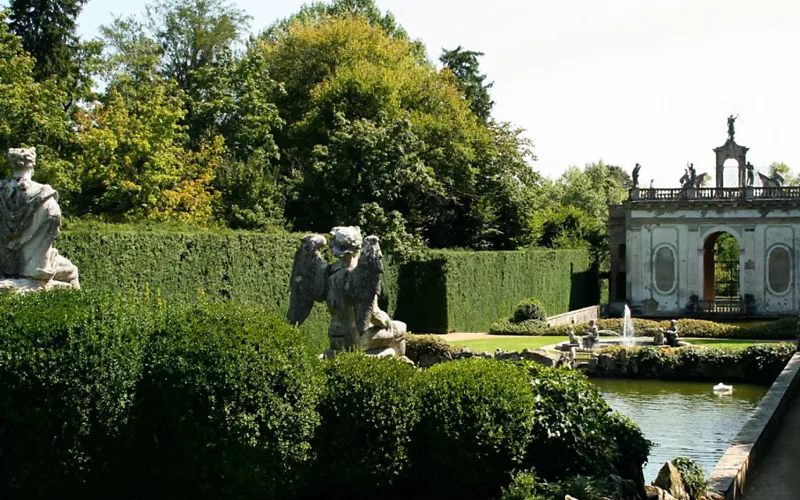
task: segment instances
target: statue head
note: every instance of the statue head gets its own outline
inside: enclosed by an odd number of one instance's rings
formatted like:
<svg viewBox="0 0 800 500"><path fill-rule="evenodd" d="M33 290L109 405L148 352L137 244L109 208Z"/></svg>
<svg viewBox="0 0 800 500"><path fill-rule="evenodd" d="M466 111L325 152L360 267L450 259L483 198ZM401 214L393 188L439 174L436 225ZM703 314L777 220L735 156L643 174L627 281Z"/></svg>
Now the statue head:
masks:
<svg viewBox="0 0 800 500"><path fill-rule="evenodd" d="M36 162L36 148L10 148L7 153L7 159L9 165L15 173L29 173L32 175Z"/></svg>
<svg viewBox="0 0 800 500"><path fill-rule="evenodd" d="M362 244L362 238L360 228L356 226L337 226L332 229L330 234L332 235L331 244L331 250L335 257L339 258L352 256L356 254L361 250Z"/></svg>

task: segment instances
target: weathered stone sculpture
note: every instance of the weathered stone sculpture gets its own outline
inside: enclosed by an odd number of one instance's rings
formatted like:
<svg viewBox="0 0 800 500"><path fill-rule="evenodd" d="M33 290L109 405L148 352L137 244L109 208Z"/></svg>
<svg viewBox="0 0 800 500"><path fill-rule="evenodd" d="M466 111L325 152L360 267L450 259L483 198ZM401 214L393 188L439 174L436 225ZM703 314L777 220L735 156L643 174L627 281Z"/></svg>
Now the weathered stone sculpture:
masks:
<svg viewBox="0 0 800 500"><path fill-rule="evenodd" d="M317 235L306 235L295 255L291 281L291 297L287 320L293 324L302 324L311 312L314 302L326 302L331 318L328 332L330 344L326 357L347 349L363 349L368 355L384 356L395 355L404 356L406 325L402 322L391 320L387 313L380 309L377 302L380 291L380 276L383 271L381 250L378 237L368 236L363 244L359 227L337 227L332 230L331 251L338 261L329 265L322 257L319 250L328 243L324 237Z"/></svg>
<svg viewBox="0 0 800 500"><path fill-rule="evenodd" d="M671 324L670 328L666 332L666 342L668 346L673 347L679 347L680 343L679 335L677 325L677 320L671 320Z"/></svg>
<svg viewBox="0 0 800 500"><path fill-rule="evenodd" d="M573 319L570 324L569 328L568 329L568 333L569 343L572 345L580 345L580 339L575 333L574 322L575 324L574 319Z"/></svg>
<svg viewBox="0 0 800 500"><path fill-rule="evenodd" d="M586 337L584 337L585 348L591 348L600 341L600 337L599 330L595 323L595 319L590 319Z"/></svg>
<svg viewBox="0 0 800 500"><path fill-rule="evenodd" d="M80 288L77 267L58 253L52 244L59 233L61 225L61 213L58 203L58 193L50 186L32 181L36 159L36 150L32 149L8 149L8 160L13 172L11 178L0 181L0 291L29 291L56 288Z"/></svg>
<svg viewBox="0 0 800 500"><path fill-rule="evenodd" d="M638 163L636 163L631 175L632 179L632 188L638 188L639 186L639 174L641 169L641 165Z"/></svg>

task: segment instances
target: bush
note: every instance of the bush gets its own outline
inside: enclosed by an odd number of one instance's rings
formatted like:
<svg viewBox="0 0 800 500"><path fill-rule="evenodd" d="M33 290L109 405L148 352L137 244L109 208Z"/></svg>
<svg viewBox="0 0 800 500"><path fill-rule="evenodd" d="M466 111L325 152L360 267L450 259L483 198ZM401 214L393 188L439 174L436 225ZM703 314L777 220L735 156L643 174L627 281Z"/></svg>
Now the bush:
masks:
<svg viewBox="0 0 800 500"><path fill-rule="evenodd" d="M507 319L493 323L490 328L488 333L498 335L543 335L549 328L547 321L533 319L524 321L517 323Z"/></svg>
<svg viewBox="0 0 800 500"><path fill-rule="evenodd" d="M687 493L692 500L698 500L704 497L707 487L704 470L697 462L685 457L679 457L671 461L680 473L680 474Z"/></svg>
<svg viewBox="0 0 800 500"><path fill-rule="evenodd" d="M447 360L452 359L453 346L444 339L436 335L421 335L407 334L406 339L406 356L417 364L426 356L431 359L442 360Z"/></svg>
<svg viewBox="0 0 800 500"><path fill-rule="evenodd" d="M470 497L496 494L507 481L509 472L522 462L525 451L530 441L534 423L531 408L535 405L534 395L525 370L515 364L493 360L472 358L436 365L421 374L421 405L422 417L414 442L414 454L419 482L441 495L453 497L461 495Z"/></svg>
<svg viewBox="0 0 800 500"><path fill-rule="evenodd" d="M636 378L652 378L739 381L755 383L773 383L795 351L795 345L790 343L777 344L758 344L745 347L719 347L715 348L695 347L666 348L650 346L627 348L617 346L604 348L601 352L596 369L596 375Z"/></svg>
<svg viewBox="0 0 800 500"><path fill-rule="evenodd" d="M620 499L625 498L639 498L641 497L620 495L619 486L610 478L603 478L580 476L576 476L553 482L538 481L534 471L530 470L515 473L508 488L503 488L502 500L560 500L569 497L585 500L602 500L610 498Z"/></svg>
<svg viewBox="0 0 800 500"><path fill-rule="evenodd" d="M133 401L130 432L130 454L123 462L139 466L124 476L132 478L131 490L135 498L144 498L153 493L178 498L280 498L297 489L297 469L310 458L312 437L319 420L316 406L323 382L317 371L318 361L300 332L260 309L230 303L169 306L162 326L153 336L144 355L144 371Z"/></svg>
<svg viewBox="0 0 800 500"><path fill-rule="evenodd" d="M415 384L418 372L413 367L397 359L368 357L360 353L343 353L324 363L324 371L327 376L325 390L319 408L322 423L318 429L313 442L317 457L310 479L319 496L349 496L370 497L391 486L407 475L410 463L409 452L412 431L419 419L419 402Z"/></svg>
<svg viewBox="0 0 800 500"><path fill-rule="evenodd" d="M0 498L60 498L68 491L70 496L79 497L88 495L90 486L96 497L111 484L106 466L110 458L117 455L122 429L127 422L134 391L142 370L142 355L147 336L153 330L154 316L144 304L104 295L85 292L54 291L24 295L0 294L0 451Z"/></svg>
<svg viewBox="0 0 800 500"><path fill-rule="evenodd" d="M526 456L525 465L533 468L544 478L555 479L577 475L602 475L620 472L621 467L634 462L639 468L646 460L652 443L645 439L638 427L629 420L613 413L586 376L573 370L548 368L534 363L527 363L526 368L530 375L530 383L536 396L532 409L534 420L531 439Z"/></svg>
<svg viewBox="0 0 800 500"><path fill-rule="evenodd" d="M520 323L524 321L535 320L546 321L547 317L547 314L543 304L535 298L529 298L522 301L516 306L511 320L516 323Z"/></svg>

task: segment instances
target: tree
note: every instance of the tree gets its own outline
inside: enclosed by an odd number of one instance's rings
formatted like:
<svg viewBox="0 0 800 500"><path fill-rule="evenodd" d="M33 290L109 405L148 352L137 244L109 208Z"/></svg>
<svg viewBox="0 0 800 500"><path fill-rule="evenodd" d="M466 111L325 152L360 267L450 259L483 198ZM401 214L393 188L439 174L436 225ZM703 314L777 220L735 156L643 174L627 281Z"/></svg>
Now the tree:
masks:
<svg viewBox="0 0 800 500"><path fill-rule="evenodd" d="M201 224L211 222L214 201L218 195L210 185L222 163L225 142L220 138L201 143L195 151L183 148L187 141L186 128L182 123L187 111L182 106L182 93L175 82L162 78L158 71L158 48L156 42L146 35L141 24L132 19L117 19L113 24L102 29L107 52L104 70L107 78L107 88L99 100L76 114L79 151L76 156L77 177L81 179L80 193L76 195L76 208L80 214L93 213L115 221L144 218L159 220L174 219Z"/></svg>
<svg viewBox="0 0 800 500"><path fill-rule="evenodd" d="M34 74L39 81L50 77L65 80L76 74L75 57L78 41L75 34L77 18L87 0L10 0L10 31L21 37L23 48L36 59Z"/></svg>
<svg viewBox="0 0 800 500"><path fill-rule="evenodd" d="M489 90L494 83L483 84L487 76L480 73L478 58L484 55L483 53L466 50L459 46L453 50L443 50L439 59L444 65L455 77L457 86L469 103L470 108L479 119L485 122L489 121L494 103L489 94Z"/></svg>
<svg viewBox="0 0 800 500"><path fill-rule="evenodd" d="M214 111L219 107L225 107L219 101L232 93L227 76L236 66L234 51L249 26L250 17L227 0L158 0L146 10L147 25L153 38L160 48L161 58L159 68L163 76L176 81L183 94L187 115L185 120L192 146L196 148L203 139L210 140L216 133L215 125L218 117Z"/></svg>
<svg viewBox="0 0 800 500"><path fill-rule="evenodd" d="M51 80L39 82L34 76L35 60L23 48L21 38L10 32L4 12L0 12L0 62L0 114L0 152L12 147L37 147L38 158L37 171L37 180L53 184L58 190L68 190L71 184L68 164L58 156L55 146L68 141L71 133L70 124L60 105L65 99L64 91Z"/></svg>
<svg viewBox="0 0 800 500"><path fill-rule="evenodd" d="M774 177L777 173L783 180L783 185L788 186L795 186L800 185L800 175L794 174L788 165L782 162L774 162L769 165L768 169L770 177Z"/></svg>
<svg viewBox="0 0 800 500"><path fill-rule="evenodd" d="M529 189L536 178L526 161L534 159L520 133L507 125L489 126L477 119L455 85L452 75L420 60L411 42L388 36L384 29L359 16L327 16L314 23L299 22L273 36L261 38L270 76L280 83L282 92L274 97L285 126L274 134L281 153L282 176L289 180L286 215L296 229L326 231L332 226L364 220L390 220L393 227L404 224L404 233L421 235L436 247L508 248L526 239ZM379 213L370 219L369 213Z"/></svg>

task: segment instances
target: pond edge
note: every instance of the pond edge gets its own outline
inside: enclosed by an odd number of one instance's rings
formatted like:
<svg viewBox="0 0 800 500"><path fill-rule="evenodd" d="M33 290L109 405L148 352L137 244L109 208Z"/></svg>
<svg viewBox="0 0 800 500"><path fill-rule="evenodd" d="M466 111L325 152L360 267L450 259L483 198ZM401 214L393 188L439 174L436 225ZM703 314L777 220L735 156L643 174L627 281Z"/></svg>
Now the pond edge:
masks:
<svg viewBox="0 0 800 500"><path fill-rule="evenodd" d="M740 500L743 495L749 471L757 464L763 452L768 448L769 442L779 427L782 419L791 403L793 397L800 387L800 353L795 353L789 361L723 455L708 479L709 491L727 500Z"/></svg>

